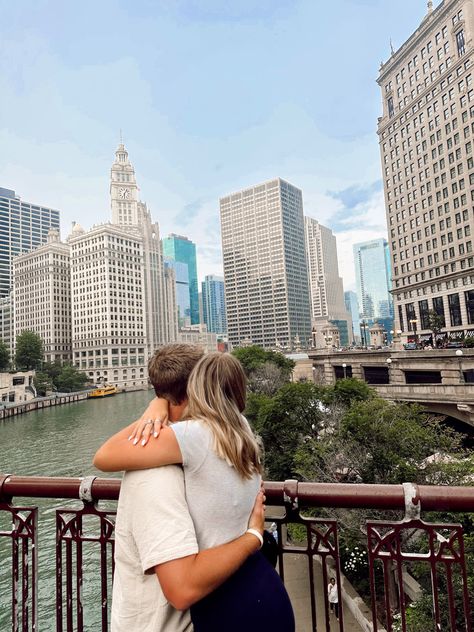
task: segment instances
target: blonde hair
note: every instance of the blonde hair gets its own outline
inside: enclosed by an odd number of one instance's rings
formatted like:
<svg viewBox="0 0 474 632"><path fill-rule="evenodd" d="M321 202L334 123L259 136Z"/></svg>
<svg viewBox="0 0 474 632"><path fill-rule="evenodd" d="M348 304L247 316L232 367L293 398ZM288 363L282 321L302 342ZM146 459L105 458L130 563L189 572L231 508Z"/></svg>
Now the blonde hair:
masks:
<svg viewBox="0 0 474 632"><path fill-rule="evenodd" d="M214 436L214 449L217 454L235 468L242 478L249 479L256 473L261 472L259 449L257 442L248 424L242 415L246 402L246 377L240 362L233 356L227 353L210 353L201 358L195 366L190 376L187 389L188 399L187 413L191 419L199 419L208 424Z"/></svg>

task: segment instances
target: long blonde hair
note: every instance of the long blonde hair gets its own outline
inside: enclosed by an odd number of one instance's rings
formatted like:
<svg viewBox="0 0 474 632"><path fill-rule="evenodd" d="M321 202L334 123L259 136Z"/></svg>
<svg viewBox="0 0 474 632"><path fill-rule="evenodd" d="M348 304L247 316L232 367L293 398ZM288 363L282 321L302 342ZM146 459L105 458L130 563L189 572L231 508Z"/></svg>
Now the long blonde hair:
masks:
<svg viewBox="0 0 474 632"><path fill-rule="evenodd" d="M242 478L249 479L261 470L258 444L248 424L242 415L246 402L246 377L240 362L229 353L208 353L197 363L190 376L187 389L188 399L187 413L191 419L199 419L208 424L214 436L214 449L218 455L235 468Z"/></svg>

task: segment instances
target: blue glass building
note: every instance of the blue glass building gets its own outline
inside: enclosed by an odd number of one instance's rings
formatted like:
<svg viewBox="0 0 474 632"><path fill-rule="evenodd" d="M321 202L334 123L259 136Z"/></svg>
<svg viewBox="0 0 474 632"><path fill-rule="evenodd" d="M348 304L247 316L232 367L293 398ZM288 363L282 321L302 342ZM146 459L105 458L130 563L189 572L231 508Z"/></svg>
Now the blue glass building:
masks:
<svg viewBox="0 0 474 632"><path fill-rule="evenodd" d="M185 263L175 261L166 257L165 256L164 261L165 267L173 269L175 274L176 299L178 314L178 324L179 328L188 327L190 323L191 314L190 305L189 278L188 267Z"/></svg>
<svg viewBox="0 0 474 632"><path fill-rule="evenodd" d="M207 275L202 283L202 294L203 318L209 332L220 334L225 334L227 331L227 325L225 307L224 278L212 275Z"/></svg>
<svg viewBox="0 0 474 632"><path fill-rule="evenodd" d="M196 254L196 247L194 243L186 237L174 234L172 234L162 240L163 246L163 256L169 260L186 264L188 269L189 298L190 300L190 314L191 324L199 324L199 299Z"/></svg>
<svg viewBox="0 0 474 632"><path fill-rule="evenodd" d="M0 298L8 295L11 289L12 277L11 279L12 259L17 255L30 251L47 242L48 232L50 228L60 229L60 211L40 205L24 202L11 190L0 187Z"/></svg>

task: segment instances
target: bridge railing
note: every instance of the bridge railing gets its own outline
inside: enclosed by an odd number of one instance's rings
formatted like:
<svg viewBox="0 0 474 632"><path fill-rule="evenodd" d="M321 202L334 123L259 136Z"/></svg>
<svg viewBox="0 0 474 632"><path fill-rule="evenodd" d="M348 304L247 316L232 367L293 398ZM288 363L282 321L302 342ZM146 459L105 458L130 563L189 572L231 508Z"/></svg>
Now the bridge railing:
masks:
<svg viewBox="0 0 474 632"><path fill-rule="evenodd" d="M401 519L396 520L393 513L381 520L363 519L360 532L364 534L371 619L358 624L361 630L409 632L410 604L414 594L406 586L411 564L426 566L431 589L432 629L469 632L473 631L469 586L474 580L472 567L468 576L467 556L474 554L465 550L463 526L450 521L425 522L420 512L474 512L474 488L405 485L359 485L286 482L265 483L270 522L275 522L279 552L278 569L284 581L287 559L296 558L306 561L308 591L306 623L300 621L298 630L345 631L344 618L356 601L342 592L345 583L343 557L347 558L347 547L342 551L340 543L341 529L337 518L341 510L398 511ZM113 565L115 509L109 502L118 499L120 484L118 479L25 477L0 475L0 629L25 632L39 629L39 616L53 622L57 632L78 632L108 629ZM326 587L330 576L336 578L339 601L342 606L338 620L331 616ZM47 587L41 585L41 563L52 571L54 579ZM45 499L55 499L54 526L51 520L51 508L45 505ZM31 503L17 502L23 499L40 499L41 511ZM47 599L54 601L53 608L43 603ZM49 525L45 533L41 531L41 523ZM327 517L329 511L334 511L334 517Z"/></svg>

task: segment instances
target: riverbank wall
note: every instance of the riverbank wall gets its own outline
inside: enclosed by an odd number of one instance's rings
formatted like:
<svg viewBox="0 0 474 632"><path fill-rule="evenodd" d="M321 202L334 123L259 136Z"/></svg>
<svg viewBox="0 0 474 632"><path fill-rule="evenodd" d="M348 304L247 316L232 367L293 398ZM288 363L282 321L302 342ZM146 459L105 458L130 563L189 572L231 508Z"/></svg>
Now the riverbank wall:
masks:
<svg viewBox="0 0 474 632"><path fill-rule="evenodd" d="M63 394L58 394L51 396L34 399L26 402L16 403L0 407L0 419L3 419L28 412L65 404L86 400L88 396L88 391L81 391L79 392Z"/></svg>

